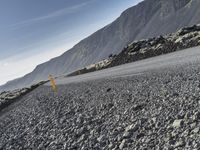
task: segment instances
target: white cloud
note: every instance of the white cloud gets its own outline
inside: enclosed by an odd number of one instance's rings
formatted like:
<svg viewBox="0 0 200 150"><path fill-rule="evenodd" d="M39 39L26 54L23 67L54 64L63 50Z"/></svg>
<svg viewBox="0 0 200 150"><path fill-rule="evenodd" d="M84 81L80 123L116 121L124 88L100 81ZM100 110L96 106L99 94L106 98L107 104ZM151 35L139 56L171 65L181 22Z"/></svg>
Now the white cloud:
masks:
<svg viewBox="0 0 200 150"><path fill-rule="evenodd" d="M88 0L87 2L81 3L77 5L72 6L64 8L65 9L61 9L54 12L50 13L46 15L35 18L34 18L27 20L14 24L9 27L12 27L14 29L20 27L21 27L35 23L49 19L54 18L59 16L71 14L76 12L82 8L86 6L92 2L96 1L94 0Z"/></svg>

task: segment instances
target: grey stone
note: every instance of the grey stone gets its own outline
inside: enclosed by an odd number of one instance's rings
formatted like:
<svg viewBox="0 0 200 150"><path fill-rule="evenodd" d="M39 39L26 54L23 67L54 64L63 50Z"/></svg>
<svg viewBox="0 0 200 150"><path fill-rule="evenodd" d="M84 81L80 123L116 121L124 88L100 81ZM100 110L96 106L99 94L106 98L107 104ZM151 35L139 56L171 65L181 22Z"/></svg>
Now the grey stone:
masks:
<svg viewBox="0 0 200 150"><path fill-rule="evenodd" d="M174 120L173 125L172 126L176 128L182 127L184 123L185 122L181 119L177 120Z"/></svg>
<svg viewBox="0 0 200 150"><path fill-rule="evenodd" d="M193 129L192 132L193 133L199 133L200 129L199 127L197 127Z"/></svg>
<svg viewBox="0 0 200 150"><path fill-rule="evenodd" d="M126 144L126 140L124 139L119 146L119 149L123 149L124 148Z"/></svg>

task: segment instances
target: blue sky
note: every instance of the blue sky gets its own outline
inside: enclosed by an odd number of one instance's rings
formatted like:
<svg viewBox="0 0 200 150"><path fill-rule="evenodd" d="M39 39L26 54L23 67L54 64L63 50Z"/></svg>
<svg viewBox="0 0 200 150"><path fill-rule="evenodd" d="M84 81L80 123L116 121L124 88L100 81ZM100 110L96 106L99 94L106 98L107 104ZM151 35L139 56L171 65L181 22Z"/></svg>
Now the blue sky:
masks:
<svg viewBox="0 0 200 150"><path fill-rule="evenodd" d="M32 71L37 65L61 54L69 49L77 43L97 30L112 22L126 9L140 2L142 0L0 0L0 85L8 81L22 76Z"/></svg>

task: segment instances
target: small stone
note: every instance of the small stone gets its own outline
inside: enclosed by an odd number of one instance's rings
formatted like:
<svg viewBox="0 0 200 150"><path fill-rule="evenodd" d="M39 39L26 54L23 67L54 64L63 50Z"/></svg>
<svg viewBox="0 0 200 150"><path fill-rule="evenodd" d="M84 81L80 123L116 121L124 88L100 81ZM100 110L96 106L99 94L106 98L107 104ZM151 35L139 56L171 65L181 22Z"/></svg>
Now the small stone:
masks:
<svg viewBox="0 0 200 150"><path fill-rule="evenodd" d="M125 147L126 141L125 139L124 139L119 146L119 149L123 149Z"/></svg>
<svg viewBox="0 0 200 150"><path fill-rule="evenodd" d="M127 132L131 131L134 125L130 125L126 127L125 130Z"/></svg>
<svg viewBox="0 0 200 150"><path fill-rule="evenodd" d="M139 128L139 124L138 123L130 125L125 128L125 132L134 132L138 130Z"/></svg>
<svg viewBox="0 0 200 150"><path fill-rule="evenodd" d="M64 143L63 148L64 150L67 149L67 143Z"/></svg>
<svg viewBox="0 0 200 150"><path fill-rule="evenodd" d="M171 145L175 145L175 143L176 141L172 139L168 141L168 144Z"/></svg>
<svg viewBox="0 0 200 150"><path fill-rule="evenodd" d="M184 122L182 119L178 119L180 120L175 120L173 123L173 127L178 128L183 126Z"/></svg>
<svg viewBox="0 0 200 150"><path fill-rule="evenodd" d="M130 138L132 134L130 132L126 132L123 134L123 138Z"/></svg>
<svg viewBox="0 0 200 150"><path fill-rule="evenodd" d="M196 122L195 122L191 124L190 125L191 128L195 128L196 126Z"/></svg>
<svg viewBox="0 0 200 150"><path fill-rule="evenodd" d="M105 91L110 92L111 90L111 88L109 88Z"/></svg>
<svg viewBox="0 0 200 150"><path fill-rule="evenodd" d="M200 119L200 112L196 112L194 115L194 119L195 118L194 120L198 120Z"/></svg>
<svg viewBox="0 0 200 150"><path fill-rule="evenodd" d="M115 147L111 149L114 150L118 150L119 149L117 144L116 146L115 144Z"/></svg>
<svg viewBox="0 0 200 150"><path fill-rule="evenodd" d="M200 145L200 143L195 142L193 145L194 145L195 150L198 149L199 149Z"/></svg>
<svg viewBox="0 0 200 150"><path fill-rule="evenodd" d="M176 147L181 147L185 146L186 143L182 140L177 142L176 141L175 147L178 148Z"/></svg>
<svg viewBox="0 0 200 150"><path fill-rule="evenodd" d="M171 133L172 137L177 137L178 133L177 134L176 130L173 130Z"/></svg>
<svg viewBox="0 0 200 150"><path fill-rule="evenodd" d="M140 138L145 136L145 134L143 133L139 133L136 137L137 139L141 139Z"/></svg>
<svg viewBox="0 0 200 150"><path fill-rule="evenodd" d="M177 116L177 119L184 119L185 115L184 112L180 112Z"/></svg>
<svg viewBox="0 0 200 150"><path fill-rule="evenodd" d="M95 131L94 130L94 129L90 131L90 135L93 135Z"/></svg>
<svg viewBox="0 0 200 150"><path fill-rule="evenodd" d="M109 103L108 106L109 109L111 109L114 105L115 104Z"/></svg>
<svg viewBox="0 0 200 150"><path fill-rule="evenodd" d="M198 100L198 104L200 105L200 100Z"/></svg>
<svg viewBox="0 0 200 150"><path fill-rule="evenodd" d="M115 116L117 123L120 119L120 115L115 115Z"/></svg>
<svg viewBox="0 0 200 150"><path fill-rule="evenodd" d="M84 120L82 115L80 113L79 116L77 118L76 122L82 124Z"/></svg>
<svg viewBox="0 0 200 150"><path fill-rule="evenodd" d="M113 142L112 144L111 142L108 146L109 150L110 149L114 148Z"/></svg>
<svg viewBox="0 0 200 150"><path fill-rule="evenodd" d="M158 121L155 126L157 128L159 128L161 124L159 121Z"/></svg>
<svg viewBox="0 0 200 150"><path fill-rule="evenodd" d="M191 117L191 113L189 112L187 112L185 116L185 119L189 119Z"/></svg>
<svg viewBox="0 0 200 150"><path fill-rule="evenodd" d="M191 131L193 132L191 133L198 133L200 129L199 127L197 127Z"/></svg>
<svg viewBox="0 0 200 150"><path fill-rule="evenodd" d="M174 97L178 97L180 95L176 92L174 92L173 95Z"/></svg>
<svg viewBox="0 0 200 150"><path fill-rule="evenodd" d="M84 134L79 138L78 142L80 142L84 140L85 138L85 134Z"/></svg>
<svg viewBox="0 0 200 150"><path fill-rule="evenodd" d="M156 117L154 117L151 119L154 124L156 121Z"/></svg>
<svg viewBox="0 0 200 150"><path fill-rule="evenodd" d="M98 142L102 142L104 140L105 136L102 135L98 138L97 139Z"/></svg>
<svg viewBox="0 0 200 150"><path fill-rule="evenodd" d="M188 136L190 132L189 129L187 129L181 134L185 137Z"/></svg>
<svg viewBox="0 0 200 150"><path fill-rule="evenodd" d="M143 104L137 104L139 105L134 105L132 108L133 111L138 111L143 109L145 105Z"/></svg>

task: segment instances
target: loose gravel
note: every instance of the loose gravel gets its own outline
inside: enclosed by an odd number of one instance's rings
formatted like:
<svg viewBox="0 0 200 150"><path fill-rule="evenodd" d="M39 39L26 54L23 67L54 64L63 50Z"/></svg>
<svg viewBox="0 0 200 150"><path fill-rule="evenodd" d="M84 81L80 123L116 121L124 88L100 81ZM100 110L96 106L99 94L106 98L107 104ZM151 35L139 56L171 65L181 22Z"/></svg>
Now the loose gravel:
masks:
<svg viewBox="0 0 200 150"><path fill-rule="evenodd" d="M154 149L167 150L174 149L181 150L188 149L186 150L200 149L200 68L197 64L181 67L167 68L148 72L130 77L125 77L105 79L76 83L72 83L58 86L58 92L54 93L49 86L41 86L35 90L23 97L20 101L9 106L6 113L0 114L0 149L48 149L53 150L57 149L76 150L109 150L107 149L116 150L120 149L127 150L148 150Z"/></svg>

